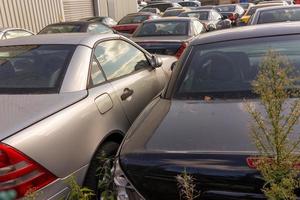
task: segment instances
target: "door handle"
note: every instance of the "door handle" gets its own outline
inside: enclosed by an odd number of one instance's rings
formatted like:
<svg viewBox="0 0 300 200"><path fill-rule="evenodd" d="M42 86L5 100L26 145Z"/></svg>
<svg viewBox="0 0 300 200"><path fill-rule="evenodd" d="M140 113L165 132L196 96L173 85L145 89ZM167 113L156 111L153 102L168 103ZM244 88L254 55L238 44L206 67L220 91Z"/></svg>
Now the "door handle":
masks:
<svg viewBox="0 0 300 200"><path fill-rule="evenodd" d="M128 97L133 96L131 95L135 92L134 91L128 88L125 88L122 95L121 96L121 100L123 101L127 99Z"/></svg>

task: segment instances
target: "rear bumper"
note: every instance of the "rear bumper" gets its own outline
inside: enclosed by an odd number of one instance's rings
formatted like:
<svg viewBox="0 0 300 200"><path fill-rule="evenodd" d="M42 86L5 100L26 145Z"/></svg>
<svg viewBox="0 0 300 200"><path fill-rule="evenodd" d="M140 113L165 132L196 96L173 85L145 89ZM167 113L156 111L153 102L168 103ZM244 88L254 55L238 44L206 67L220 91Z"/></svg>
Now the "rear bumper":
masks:
<svg viewBox="0 0 300 200"><path fill-rule="evenodd" d="M71 190L67 183L67 180L73 176L76 178L77 183L80 185L82 185L86 173L88 168L88 165L85 166L81 168L71 175L63 178L59 178L55 181L43 188L36 192L37 196L36 200L61 200L67 198Z"/></svg>

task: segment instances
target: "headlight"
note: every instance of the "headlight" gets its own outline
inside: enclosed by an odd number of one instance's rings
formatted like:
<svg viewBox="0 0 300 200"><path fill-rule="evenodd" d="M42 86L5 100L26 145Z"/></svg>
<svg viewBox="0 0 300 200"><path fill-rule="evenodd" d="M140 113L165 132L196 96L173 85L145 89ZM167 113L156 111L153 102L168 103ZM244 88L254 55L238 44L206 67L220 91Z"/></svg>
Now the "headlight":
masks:
<svg viewBox="0 0 300 200"><path fill-rule="evenodd" d="M117 196L117 200L144 200L144 198L139 194L126 177L121 168L119 164L119 160L117 158L114 169L114 185L116 190Z"/></svg>

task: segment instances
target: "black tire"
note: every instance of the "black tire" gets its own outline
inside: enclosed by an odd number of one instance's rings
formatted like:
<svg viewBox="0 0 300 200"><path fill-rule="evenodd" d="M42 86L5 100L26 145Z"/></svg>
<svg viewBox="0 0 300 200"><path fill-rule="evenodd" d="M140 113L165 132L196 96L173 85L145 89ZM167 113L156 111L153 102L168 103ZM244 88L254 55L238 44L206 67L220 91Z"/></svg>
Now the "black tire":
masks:
<svg viewBox="0 0 300 200"><path fill-rule="evenodd" d="M88 171L87 171L83 185L83 186L88 188L94 191L96 195L94 199L100 198L99 197L98 184L99 180L103 177L96 176L98 175L98 170L103 164L103 160L102 162L99 158L104 155L102 154L104 153L108 158L112 158L115 156L120 145L119 143L111 141L107 141L109 142L106 142L102 145L100 147L94 155L89 167Z"/></svg>

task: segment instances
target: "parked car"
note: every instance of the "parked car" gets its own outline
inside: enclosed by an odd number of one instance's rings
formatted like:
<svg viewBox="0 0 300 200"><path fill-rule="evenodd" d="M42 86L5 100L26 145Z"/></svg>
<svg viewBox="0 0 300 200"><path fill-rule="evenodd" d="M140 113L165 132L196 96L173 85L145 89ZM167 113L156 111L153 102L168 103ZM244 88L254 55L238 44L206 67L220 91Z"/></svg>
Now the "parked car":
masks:
<svg viewBox="0 0 300 200"><path fill-rule="evenodd" d="M104 24L110 27L114 26L118 23L115 20L109 17L103 16L99 16L101 17L94 17L84 18L80 20L82 21L86 21L99 22Z"/></svg>
<svg viewBox="0 0 300 200"><path fill-rule="evenodd" d="M217 10L217 6L213 5L205 5L207 6L202 6L197 8L197 10L199 10L206 9L204 10L209 9L213 9Z"/></svg>
<svg viewBox="0 0 300 200"><path fill-rule="evenodd" d="M148 12L153 13L159 15L161 14L160 10L157 8L144 8L139 11L140 12Z"/></svg>
<svg viewBox="0 0 300 200"><path fill-rule="evenodd" d="M232 25L236 26L239 19L244 14L245 10L238 4L230 4L226 5L220 5L216 7L217 11L225 17L226 17L231 20L232 24Z"/></svg>
<svg viewBox="0 0 300 200"><path fill-rule="evenodd" d="M162 2L164 3L160 2L162 3L154 3L147 6L144 8L158 8L162 14L164 12L169 8L172 7L182 7L179 4L170 2Z"/></svg>
<svg viewBox="0 0 300 200"><path fill-rule="evenodd" d="M237 28L236 30L219 31L212 34L204 34L193 41L175 67L171 79L165 92L150 103L139 116L127 133L119 151L116 164L114 181L116 186L118 198L127 195L134 199L158 200L163 199L179 200L181 197L176 176L185 172L191 176L194 180L195 187L193 191L199 192L199 199L212 200L236 199L249 200L260 200L265 198L261 190L264 183L260 174L250 162L253 155L257 155L257 150L250 135L251 129L249 122L250 116L244 107L245 98L254 108L261 109L257 95L253 94L251 84L257 74L258 68L270 48L287 58L298 72L300 67L300 53L299 49L300 27L299 23L285 24L279 26L269 25L263 25L255 27L255 31L250 27ZM299 125L294 132L299 132Z"/></svg>
<svg viewBox="0 0 300 200"><path fill-rule="evenodd" d="M191 40L200 34L207 31L204 26L198 19L194 18L186 18L182 17L174 18L164 18L152 20L148 20L143 23L136 31L132 36L131 39L149 52L155 54L171 55L179 58L186 48Z"/></svg>
<svg viewBox="0 0 300 200"><path fill-rule="evenodd" d="M99 34L110 34L115 33L115 31L109 27L99 22L87 21L74 21L72 22L63 22L59 23L51 24L43 28L38 34L47 34L66 33L72 33L85 32Z"/></svg>
<svg viewBox="0 0 300 200"><path fill-rule="evenodd" d="M280 3L283 5L287 6L288 5L290 4L286 2L288 1L282 0L274 0L272 1L260 1L257 5L265 4Z"/></svg>
<svg viewBox="0 0 300 200"><path fill-rule="evenodd" d="M140 12L136 13L128 14L119 21L117 25L113 27L114 29L120 33L125 34L132 34L140 24L146 20L160 18L160 16L156 14L147 12L146 13Z"/></svg>
<svg viewBox="0 0 300 200"><path fill-rule="evenodd" d="M25 29L17 28L0 28L0 40L10 39L14 38L30 36L34 35L35 34L30 31Z"/></svg>
<svg viewBox="0 0 300 200"><path fill-rule="evenodd" d="M222 15L220 14L215 10L214 9L206 10L202 9L204 10L199 10L181 13L179 16L180 17L194 17L200 20L205 26L208 31L211 31L221 29L230 28L231 26L231 21L227 19L224 19Z"/></svg>
<svg viewBox="0 0 300 200"><path fill-rule="evenodd" d="M285 22L300 21L300 6L279 6L275 7L269 7L257 9L255 13L251 18L248 24L251 25L261 24L270 23Z"/></svg>
<svg viewBox="0 0 300 200"><path fill-rule="evenodd" d="M175 9L169 10L167 9L162 16L163 17L174 17L178 16L182 13L190 10L191 9L183 8L177 8L179 9Z"/></svg>
<svg viewBox="0 0 300 200"><path fill-rule="evenodd" d="M168 73L159 58L150 54L130 40L116 34L96 35L77 33L63 34L59 37L55 34L41 35L24 38L7 40L0 43L0 131L1 169L0 191L15 190L19 198L23 197L28 189L38 190L36 200L55 199L64 199L68 196L69 190L65 180L71 176L75 176L79 184L93 189L97 189L97 170L101 165L99 158L103 151L108 157L116 152L121 141L128 128L142 110L164 87L168 79Z"/></svg>
<svg viewBox="0 0 300 200"><path fill-rule="evenodd" d="M249 7L256 5L252 3L239 3L240 6L246 11L247 11Z"/></svg>
<svg viewBox="0 0 300 200"><path fill-rule="evenodd" d="M239 21L239 25L247 25L252 15L255 13L257 9L267 7L280 6L284 5L281 3L271 3L267 4L263 4L252 6L247 10L245 14L241 17Z"/></svg>
<svg viewBox="0 0 300 200"><path fill-rule="evenodd" d="M199 7L201 7L201 2L199 1L182 1L177 3L183 7L187 7L192 9L195 8L195 9Z"/></svg>

